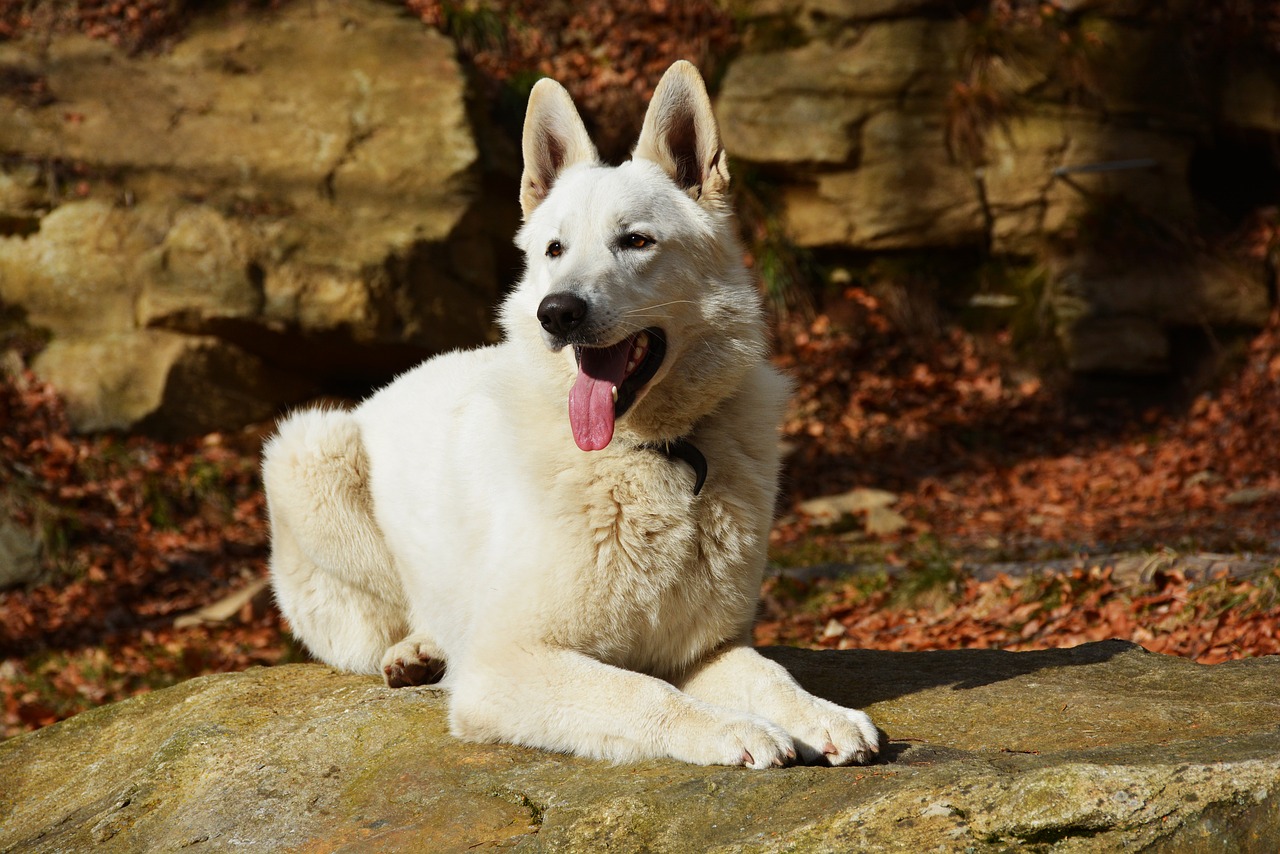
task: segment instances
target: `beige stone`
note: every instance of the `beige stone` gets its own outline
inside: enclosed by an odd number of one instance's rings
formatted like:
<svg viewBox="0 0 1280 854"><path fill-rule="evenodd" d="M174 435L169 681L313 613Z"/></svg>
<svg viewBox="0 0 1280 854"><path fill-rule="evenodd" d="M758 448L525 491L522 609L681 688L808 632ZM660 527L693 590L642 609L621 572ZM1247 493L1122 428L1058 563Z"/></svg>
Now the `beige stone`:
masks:
<svg viewBox="0 0 1280 854"><path fill-rule="evenodd" d="M866 709L887 735L885 764L862 768L792 768L761 772L656 761L620 766L509 746L464 744L447 735L445 692L432 688L386 689L374 678L340 674L319 665L292 665L202 678L85 714L0 746L0 849L29 852L210 850L309 851L462 851L493 847L559 852L1008 851L1268 851L1280 848L1280 710L1274 700L1280 661L1276 656L1207 667L1111 641L1062 650L1016 653L977 649L926 653L766 650L820 696Z"/></svg>
<svg viewBox="0 0 1280 854"><path fill-rule="evenodd" d="M873 113L894 105L899 99L946 91L948 73L954 70L962 49L963 26L959 22L909 18L876 22L848 31L836 41L816 40L789 50L745 54L731 65L722 85L717 107L726 147L732 155L760 163L803 163L846 164L858 158L857 136L860 125Z"/></svg>
<svg viewBox="0 0 1280 854"><path fill-rule="evenodd" d="M218 338L149 329L84 337L56 337L36 358L32 366L39 376L56 387L66 400L69 419L82 431L142 428L170 437L196 434L271 417L279 407L274 398L298 399L310 391L304 380L277 375L252 355Z"/></svg>
<svg viewBox="0 0 1280 854"><path fill-rule="evenodd" d="M44 78L53 100L27 103L0 91L0 146L9 156L0 171L0 216L25 225L0 240L0 299L24 309L29 323L52 331L54 345L37 366L74 400L70 410L77 430L130 426L132 412L165 426L167 408L181 406L164 428L218 422L195 412L200 400L158 394L175 365L226 357L229 375L200 374L210 406L223 414L268 413L319 377L283 375L263 360L323 335L333 366L349 346L354 362L380 363L379 347L401 365L410 349L423 353L483 342L492 330L489 311L499 293L494 255L511 240L476 192L478 154L466 108L466 83L449 40L399 10L373 0L322 0L246 15L225 11L198 15L170 53L128 55L103 42L63 34L0 44L0 63ZM76 376L69 362L89 352L104 362ZM242 408L229 403L249 388L258 397ZM294 371L319 368L295 359ZM199 338L180 343L177 332Z"/></svg>
<svg viewBox="0 0 1280 854"><path fill-rule="evenodd" d="M799 511L809 517L816 525L831 525L850 515L867 512L873 509L889 507L897 501L898 496L890 492L871 488L859 487L844 493L827 496L822 496L801 502L798 507Z"/></svg>
<svg viewBox="0 0 1280 854"><path fill-rule="evenodd" d="M241 227L207 206L187 206L178 210L154 255L154 263L142 280L137 302L137 324L144 327L173 318L254 318L262 311L262 281L255 281L256 262L245 250L246 237Z"/></svg>
<svg viewBox="0 0 1280 854"><path fill-rule="evenodd" d="M1154 374L1168 371L1170 351L1168 337L1161 325L1147 317L1135 316L1110 316L1106 317L1086 317L1062 329L1062 337L1069 370L1081 373L1098 373Z"/></svg>
<svg viewBox="0 0 1280 854"><path fill-rule="evenodd" d="M28 236L0 237L0 300L23 308L29 323L63 334L88 334L128 329L134 326L134 306L138 285L138 268L158 238L157 225L137 218L102 201L90 200L59 206L40 221L39 232Z"/></svg>
<svg viewBox="0 0 1280 854"><path fill-rule="evenodd" d="M20 523L14 516L14 511L29 502L19 500L7 487L0 487L0 590L17 585L28 584L40 578L44 570L41 564L41 557L44 550L44 540L39 531L33 525Z"/></svg>
<svg viewBox="0 0 1280 854"><path fill-rule="evenodd" d="M374 2L330 0L247 22L215 16L200 18L170 55L128 57L101 43L78 37L56 38L45 63L29 54L23 63L44 73L57 103L38 107L13 105L17 120L0 129L0 145L13 152L38 154L149 175L152 193L165 181L226 204L288 209L322 234L314 249L319 258L359 263L351 251L388 243L404 246L416 239L442 239L451 232L470 202L459 186L477 156L465 110L464 89L451 46L442 36Z"/></svg>
<svg viewBox="0 0 1280 854"><path fill-rule="evenodd" d="M941 125L930 116L890 111L871 116L862 130L863 157L858 169L818 174L814 189L803 188L785 193L784 219L790 237L802 246L841 245L874 249L890 249L964 245L979 240L984 226L976 183L971 171L947 160Z"/></svg>
<svg viewBox="0 0 1280 854"><path fill-rule="evenodd" d="M1197 248L1172 245L1130 246L1124 251L1108 252L1104 243L1100 248L1081 247L1058 258L1050 267L1056 316L1062 321L1071 365L1078 370L1114 369L1129 372L1145 372L1167 368L1168 349L1165 328L1174 326L1209 327L1263 327L1272 309L1267 272L1262 262L1209 254Z"/></svg>

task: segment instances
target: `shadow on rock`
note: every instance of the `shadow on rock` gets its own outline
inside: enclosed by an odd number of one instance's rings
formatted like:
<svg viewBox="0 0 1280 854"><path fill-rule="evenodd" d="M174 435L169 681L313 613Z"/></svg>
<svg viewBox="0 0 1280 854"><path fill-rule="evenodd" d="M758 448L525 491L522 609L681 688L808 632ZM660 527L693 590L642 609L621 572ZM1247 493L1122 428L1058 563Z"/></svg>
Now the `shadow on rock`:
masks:
<svg viewBox="0 0 1280 854"><path fill-rule="evenodd" d="M762 653L786 667L807 690L841 705L857 708L936 688L967 690L1027 675L1041 670L1103 663L1123 653L1142 649L1136 645L1120 639L1069 648L1024 652L984 649L908 652L869 650L817 651L780 647L762 649Z"/></svg>

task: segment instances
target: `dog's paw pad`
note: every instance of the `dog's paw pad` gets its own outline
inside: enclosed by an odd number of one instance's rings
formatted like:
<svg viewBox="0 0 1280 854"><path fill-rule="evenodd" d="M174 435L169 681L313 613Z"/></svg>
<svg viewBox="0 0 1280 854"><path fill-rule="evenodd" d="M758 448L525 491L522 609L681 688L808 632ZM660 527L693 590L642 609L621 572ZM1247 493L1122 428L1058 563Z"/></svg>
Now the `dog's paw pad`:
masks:
<svg viewBox="0 0 1280 854"><path fill-rule="evenodd" d="M445 673L445 661L431 656L424 646L416 643L402 642L388 650L383 660L382 667L384 678L388 687L395 688L432 684L439 681Z"/></svg>
<svg viewBox="0 0 1280 854"><path fill-rule="evenodd" d="M439 681L442 677L445 669L443 663L431 659L405 662L398 660L389 665L383 667L384 678L388 687L395 688L432 684Z"/></svg>

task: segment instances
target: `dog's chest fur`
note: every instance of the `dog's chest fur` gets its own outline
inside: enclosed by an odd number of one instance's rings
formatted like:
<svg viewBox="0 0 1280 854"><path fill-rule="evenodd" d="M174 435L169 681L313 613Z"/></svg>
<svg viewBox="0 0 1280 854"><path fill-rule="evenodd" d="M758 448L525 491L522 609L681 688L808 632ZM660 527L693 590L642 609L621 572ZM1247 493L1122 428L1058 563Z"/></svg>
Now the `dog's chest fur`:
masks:
<svg viewBox="0 0 1280 854"><path fill-rule="evenodd" d="M710 475L701 495L693 495L694 474L688 465L648 449L633 449L592 465L592 480L566 474L555 487L577 493L582 507L578 537L582 559L564 570L575 576L566 587L576 592L577 600L551 621L549 641L580 650L604 662L669 678L714 647L742 636L752 622L773 495L769 485L743 478L744 452L729 436L708 442Z"/></svg>

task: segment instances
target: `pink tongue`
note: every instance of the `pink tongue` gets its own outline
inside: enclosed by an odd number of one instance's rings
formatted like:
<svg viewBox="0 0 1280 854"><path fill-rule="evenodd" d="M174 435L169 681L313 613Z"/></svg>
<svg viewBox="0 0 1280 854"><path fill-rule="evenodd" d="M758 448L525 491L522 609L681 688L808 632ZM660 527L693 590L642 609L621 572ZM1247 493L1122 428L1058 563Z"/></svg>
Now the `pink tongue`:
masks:
<svg viewBox="0 0 1280 854"><path fill-rule="evenodd" d="M575 441L581 450L588 451L604 449L611 441L614 430L614 410L613 389L621 384L625 376L626 365L632 344L629 338L611 347L605 348L581 348L579 372L569 397L569 416Z"/></svg>

